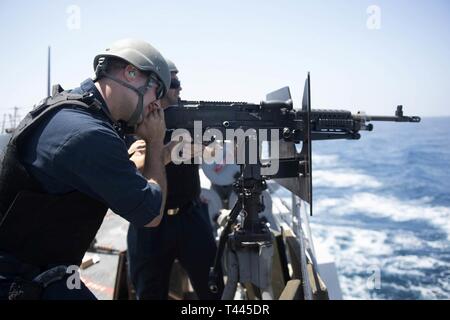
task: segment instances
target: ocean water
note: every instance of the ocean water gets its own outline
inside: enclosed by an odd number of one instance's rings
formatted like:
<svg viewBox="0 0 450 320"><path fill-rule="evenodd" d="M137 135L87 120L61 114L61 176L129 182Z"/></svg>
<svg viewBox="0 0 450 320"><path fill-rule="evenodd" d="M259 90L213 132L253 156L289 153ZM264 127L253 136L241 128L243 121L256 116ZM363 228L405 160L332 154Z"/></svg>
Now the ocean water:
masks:
<svg viewBox="0 0 450 320"><path fill-rule="evenodd" d="M361 140L327 141L313 142L313 173L314 215L310 220L315 244L326 248L335 259L344 299L450 299L450 118L424 118L420 124L404 123L374 123L374 132L364 132Z"/></svg>

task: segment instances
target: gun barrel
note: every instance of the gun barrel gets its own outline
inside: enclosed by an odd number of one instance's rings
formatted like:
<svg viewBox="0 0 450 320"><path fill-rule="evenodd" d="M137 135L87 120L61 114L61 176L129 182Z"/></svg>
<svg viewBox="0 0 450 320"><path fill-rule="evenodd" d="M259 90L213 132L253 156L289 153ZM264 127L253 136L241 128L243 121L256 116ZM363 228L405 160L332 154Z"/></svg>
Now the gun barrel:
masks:
<svg viewBox="0 0 450 320"><path fill-rule="evenodd" d="M396 110L395 112L395 116L374 116L366 115L362 113L358 112L358 113L357 117L362 120L367 121L380 121L401 122L420 122L421 118L417 116L404 116L403 110L403 106L402 105L398 105Z"/></svg>
<svg viewBox="0 0 450 320"><path fill-rule="evenodd" d="M365 115L361 116L357 116L367 121L378 121L397 122L420 122L421 118L417 116L378 116Z"/></svg>

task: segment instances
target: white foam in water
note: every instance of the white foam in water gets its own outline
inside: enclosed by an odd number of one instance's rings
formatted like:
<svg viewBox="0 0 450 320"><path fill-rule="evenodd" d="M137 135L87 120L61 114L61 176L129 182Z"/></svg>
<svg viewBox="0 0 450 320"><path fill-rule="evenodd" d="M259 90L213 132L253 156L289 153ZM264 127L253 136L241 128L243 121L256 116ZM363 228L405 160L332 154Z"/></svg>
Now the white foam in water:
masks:
<svg viewBox="0 0 450 320"><path fill-rule="evenodd" d="M371 299L371 289L366 285L373 273L373 269L377 268L381 269L381 264L380 255L384 256L388 256L392 254L392 248L386 244L386 239L387 235L383 232L367 230L346 226L329 226L312 223L311 227L314 235L315 243L320 242L322 246L326 247L328 252L334 256L338 270L340 283L345 299Z"/></svg>
<svg viewBox="0 0 450 320"><path fill-rule="evenodd" d="M445 244L440 241L426 241L415 236L413 232L409 231L405 231L399 234L392 235L390 240L394 243L397 249L402 250L410 250L419 249L423 248L427 246L433 249L441 249L445 248Z"/></svg>
<svg viewBox="0 0 450 320"><path fill-rule="evenodd" d="M338 165L339 163L339 156L337 155L325 155L313 153L312 155L313 163L314 167L334 167Z"/></svg>
<svg viewBox="0 0 450 320"><path fill-rule="evenodd" d="M449 287L448 282L448 274L446 275L442 273L432 277L433 270L440 269L449 270L450 264L447 262L431 257L421 257L413 255L408 255L404 256L400 256L387 258L383 268L385 273L391 275L396 275L403 280L407 277L414 279L414 281L408 280L408 287L397 287L396 289L400 291L411 291L417 293L420 298L425 299L448 298ZM435 278L437 283L430 280Z"/></svg>
<svg viewBox="0 0 450 320"><path fill-rule="evenodd" d="M402 272L406 270L415 269L415 270L426 269L434 269L440 267L445 267L447 264L444 262L434 258L430 257L422 257L418 258L417 256L411 255L407 255L403 256L400 256L388 266L391 268L390 272L393 273L398 271Z"/></svg>
<svg viewBox="0 0 450 320"><path fill-rule="evenodd" d="M415 255L396 255L394 250L406 250L410 252L427 248L444 250L449 247L450 233L450 208L430 205L431 197L403 201L393 196L385 196L369 192L359 192L350 190L343 198L326 198L315 200L315 212L319 221L312 219L312 228L315 239L323 244L334 256L341 275L340 281L345 299L371 299L380 297L378 289L370 288L367 284L369 278L373 273L373 267L379 267L381 278L381 289L402 292L406 295L418 297L424 299L432 299L448 297L448 285L439 284L440 277L447 279L448 275L440 274L435 270L450 270L450 263L434 257ZM448 238L435 241L427 241L416 237L412 231L394 230L368 230L352 223L351 219L346 222L346 215L355 214L376 218L386 218L394 222L421 221L426 222L445 232ZM399 278L399 283L408 283L403 286L391 281L387 282L382 279L386 276ZM320 221L330 220L337 221L342 225L320 224ZM434 276L430 282L430 272Z"/></svg>
<svg viewBox="0 0 450 320"><path fill-rule="evenodd" d="M313 171L313 181L315 187L323 187L346 188L379 188L383 185L376 178L363 174L353 170L339 169L334 171L318 170Z"/></svg>
<svg viewBox="0 0 450 320"><path fill-rule="evenodd" d="M450 246L450 207L432 205L432 197L425 197L418 199L400 199L392 195L383 195L384 190L382 181L363 172L345 168L347 164L339 163L339 156L314 154L313 184L316 189L316 199L314 203L315 216L310 220L315 245L322 247L334 257L338 270L340 283L345 299L407 298L436 299L448 298L450 291L449 278L450 262L440 257ZM440 230L447 236L431 241L421 238L415 232L414 225L410 228L405 224L407 230L393 228L389 221L396 222L427 223L434 229ZM386 228L378 223L376 227L362 219L353 219L354 215L361 217L378 218L386 218ZM336 189L336 195L345 195L341 197L321 197L320 192L323 187ZM290 193L281 188L275 194L290 204ZM381 288L373 288L374 270L379 270Z"/></svg>
<svg viewBox="0 0 450 320"><path fill-rule="evenodd" d="M409 200L406 202L400 200L392 196L388 197L366 192L358 192L347 196L343 198L330 198L316 201L315 206L316 212L332 210L334 214L343 215L354 212L357 212L363 215L379 218L388 218L395 221L423 220L441 229L446 232L448 241L450 241L450 208L446 207L434 206L427 204L428 198Z"/></svg>
<svg viewBox="0 0 450 320"><path fill-rule="evenodd" d="M431 300L432 299L436 299L437 296L441 299L448 299L448 291L450 291L448 288L448 284L447 283L447 288L446 290L442 290L438 287L423 286L419 286L412 284L411 283L410 290L419 292L421 297L423 297L423 299L427 299Z"/></svg>
<svg viewBox="0 0 450 320"><path fill-rule="evenodd" d="M312 223L312 227L315 243L318 243L334 256L338 270L340 283L345 299L375 299L380 297L380 291L391 289L411 295L412 286L421 299L433 299L445 297L449 293L445 289L445 284L440 286L430 281L430 271L440 267L448 270L450 267L449 263L430 257L421 257L412 255L402 256L396 256L393 249L397 247L396 243L388 242L388 233L384 231L378 231L368 230L352 226L331 226ZM408 286L403 286L391 281L393 276L408 282ZM376 274L380 276L380 288L374 287L373 278ZM413 286L417 282L421 284Z"/></svg>

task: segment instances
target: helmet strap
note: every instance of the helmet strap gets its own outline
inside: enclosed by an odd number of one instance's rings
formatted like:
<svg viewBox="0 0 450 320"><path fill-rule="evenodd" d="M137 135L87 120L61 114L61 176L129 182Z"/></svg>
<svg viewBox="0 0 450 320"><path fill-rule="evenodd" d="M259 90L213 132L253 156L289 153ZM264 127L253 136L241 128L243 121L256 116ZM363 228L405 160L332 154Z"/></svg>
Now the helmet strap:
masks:
<svg viewBox="0 0 450 320"><path fill-rule="evenodd" d="M133 113L129 119L125 122L127 126L132 128L134 133L135 129L136 130L139 120L143 114L143 110L144 108L143 103L143 99L145 94L148 89L147 85L141 86L143 87L136 88L125 82L121 80L114 77L112 77L104 72L102 72L101 76L109 79L116 82L125 87L135 92L138 96L138 102L136 107Z"/></svg>

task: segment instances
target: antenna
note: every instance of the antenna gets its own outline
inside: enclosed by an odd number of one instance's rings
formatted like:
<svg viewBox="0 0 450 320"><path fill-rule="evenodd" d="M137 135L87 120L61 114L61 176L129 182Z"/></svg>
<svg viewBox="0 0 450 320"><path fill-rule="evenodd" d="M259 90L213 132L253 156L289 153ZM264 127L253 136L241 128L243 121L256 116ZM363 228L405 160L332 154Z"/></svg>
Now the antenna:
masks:
<svg viewBox="0 0 450 320"><path fill-rule="evenodd" d="M48 46L48 62L47 79L47 96L50 96L50 92L51 80L50 81L51 73L51 48L52 47Z"/></svg>

